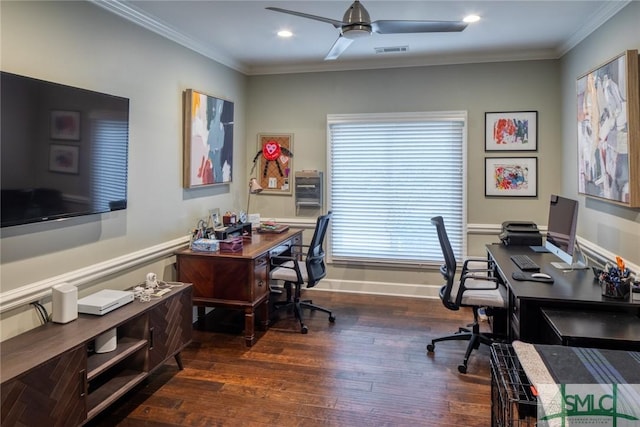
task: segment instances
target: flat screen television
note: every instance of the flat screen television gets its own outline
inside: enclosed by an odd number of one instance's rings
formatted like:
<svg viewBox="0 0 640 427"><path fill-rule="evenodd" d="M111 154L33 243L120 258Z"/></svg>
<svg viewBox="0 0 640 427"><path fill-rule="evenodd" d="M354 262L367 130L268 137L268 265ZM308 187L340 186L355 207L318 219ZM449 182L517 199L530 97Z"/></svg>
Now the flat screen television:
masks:
<svg viewBox="0 0 640 427"><path fill-rule="evenodd" d="M129 125L129 99L5 72L0 72L1 103L0 108L1 184L0 218L2 227L6 227L125 209L127 205L127 180Z"/></svg>
<svg viewBox="0 0 640 427"><path fill-rule="evenodd" d="M573 269L586 268L579 251L576 236L578 216L578 201L566 198L556 195L551 195L550 198L548 224L545 248L560 258L562 262L550 263L555 267L559 269Z"/></svg>

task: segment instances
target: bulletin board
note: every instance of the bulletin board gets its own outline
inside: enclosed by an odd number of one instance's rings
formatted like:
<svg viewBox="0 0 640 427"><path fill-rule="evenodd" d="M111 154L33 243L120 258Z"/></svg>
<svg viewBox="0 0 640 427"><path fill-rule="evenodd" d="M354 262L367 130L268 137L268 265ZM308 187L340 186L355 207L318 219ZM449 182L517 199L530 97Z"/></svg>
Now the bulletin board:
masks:
<svg viewBox="0 0 640 427"><path fill-rule="evenodd" d="M293 134L258 134L258 151L254 159L254 168L257 169L256 176L260 184L263 189L262 193L266 193L291 195L293 185L292 181L293 175Z"/></svg>

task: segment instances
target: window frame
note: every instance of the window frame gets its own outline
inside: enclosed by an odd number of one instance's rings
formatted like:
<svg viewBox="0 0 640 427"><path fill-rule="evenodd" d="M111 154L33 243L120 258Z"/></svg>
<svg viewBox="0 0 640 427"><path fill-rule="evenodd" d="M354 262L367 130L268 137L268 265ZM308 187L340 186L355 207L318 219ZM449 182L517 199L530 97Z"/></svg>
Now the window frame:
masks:
<svg viewBox="0 0 640 427"><path fill-rule="evenodd" d="M331 127L336 124L345 123L377 123L394 121L398 122L433 121L449 120L462 122L461 160L460 164L461 170L461 204L460 209L461 215L460 248L454 247L456 258L463 259L467 254L467 193L468 189L467 172L468 114L466 110L455 111L374 113L338 114L328 114L326 123L327 153L326 163L327 177L327 204L328 210L332 210L333 172L333 144ZM333 228L331 224L326 241L327 262L335 264L368 265L395 267L404 266L414 268L432 268L441 264L441 257L437 260L416 260L370 259L359 259L355 257L335 257L333 253L331 232ZM425 218L425 226L430 227L429 218ZM437 243L437 238L434 227L434 238Z"/></svg>

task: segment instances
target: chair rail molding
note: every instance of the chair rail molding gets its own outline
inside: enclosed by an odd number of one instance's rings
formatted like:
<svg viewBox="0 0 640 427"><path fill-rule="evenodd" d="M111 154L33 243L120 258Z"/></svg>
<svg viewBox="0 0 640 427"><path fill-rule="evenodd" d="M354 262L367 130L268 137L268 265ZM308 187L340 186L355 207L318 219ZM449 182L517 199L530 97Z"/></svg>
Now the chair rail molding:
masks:
<svg viewBox="0 0 640 427"><path fill-rule="evenodd" d="M49 295L53 286L63 283L68 283L78 288L96 281L155 260L171 256L177 250L189 244L189 237L185 236L96 264L80 269L32 283L0 294L0 313L31 303Z"/></svg>

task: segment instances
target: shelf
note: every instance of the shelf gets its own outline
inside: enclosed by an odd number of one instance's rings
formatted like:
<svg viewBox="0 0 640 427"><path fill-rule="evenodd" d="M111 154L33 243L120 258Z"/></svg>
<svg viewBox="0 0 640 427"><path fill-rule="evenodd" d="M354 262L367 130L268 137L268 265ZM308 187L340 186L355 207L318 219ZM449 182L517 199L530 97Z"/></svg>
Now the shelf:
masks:
<svg viewBox="0 0 640 427"><path fill-rule="evenodd" d="M87 380L91 381L99 375L134 353L147 345L147 340L141 340L128 337L123 337L118 341L116 350L106 353L97 353L88 357L87 364Z"/></svg>
<svg viewBox="0 0 640 427"><path fill-rule="evenodd" d="M104 409L138 384L148 375L144 372L129 370L124 370L87 396L88 419L92 418Z"/></svg>

